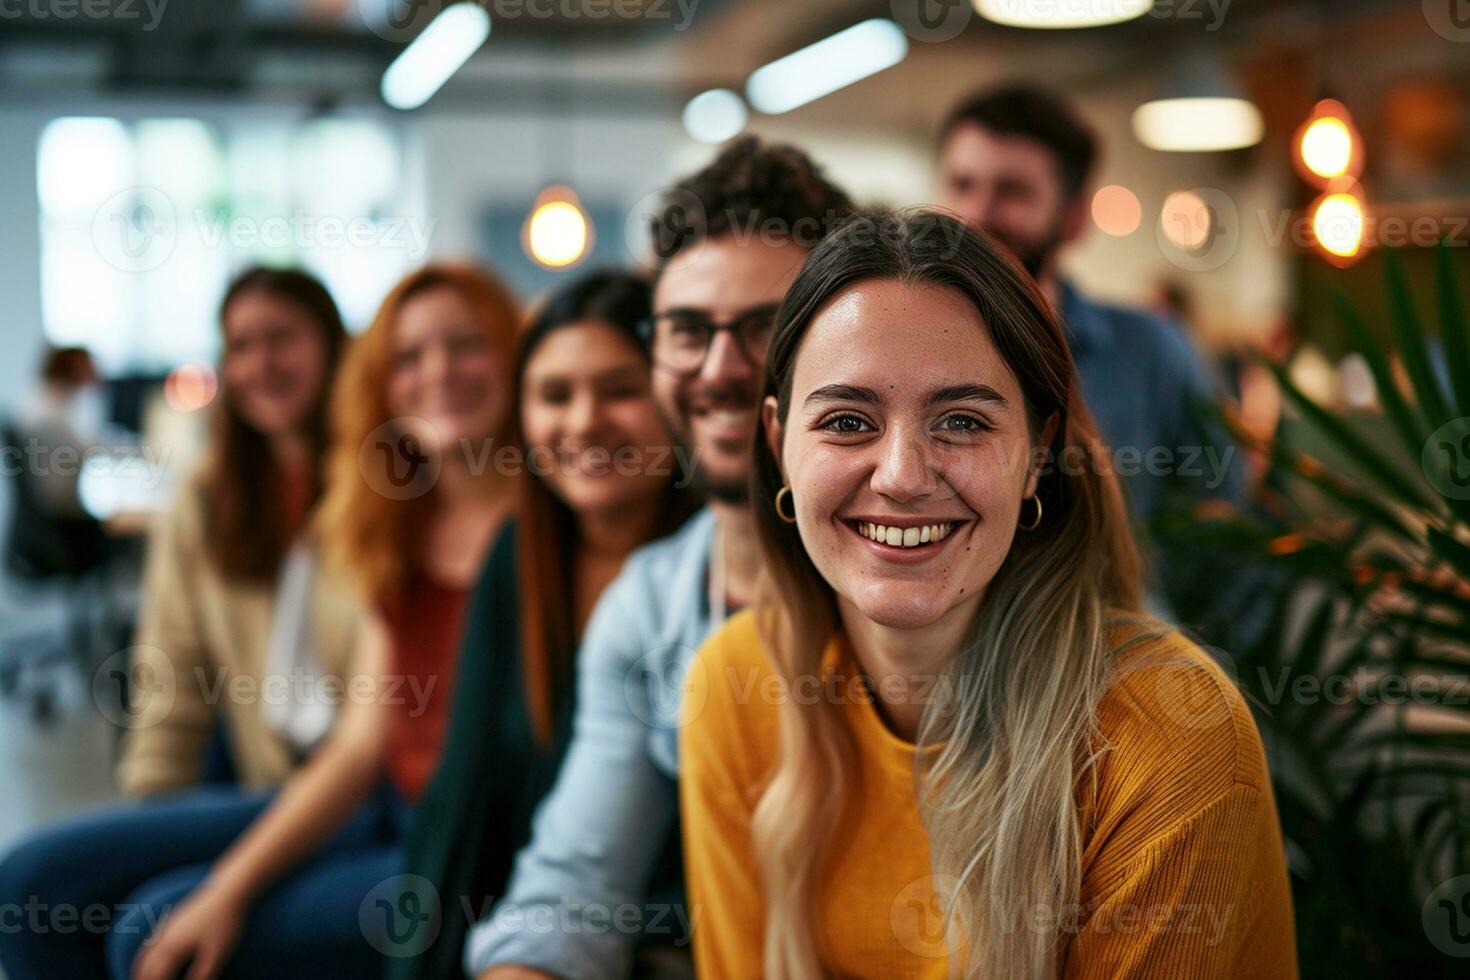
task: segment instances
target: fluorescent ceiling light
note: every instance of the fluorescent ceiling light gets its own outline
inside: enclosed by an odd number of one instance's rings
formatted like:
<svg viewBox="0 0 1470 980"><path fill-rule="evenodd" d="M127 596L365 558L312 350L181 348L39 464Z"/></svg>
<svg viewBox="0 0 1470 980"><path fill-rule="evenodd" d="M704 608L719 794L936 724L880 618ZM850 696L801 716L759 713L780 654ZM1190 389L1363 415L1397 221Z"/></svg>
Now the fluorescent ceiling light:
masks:
<svg viewBox="0 0 1470 980"><path fill-rule="evenodd" d="M1131 119L1136 137L1146 146L1160 151L1222 151L1250 146L1260 142L1265 128L1260 113L1250 101L1240 98L1206 97L1202 98L1174 98L1152 101L1137 107Z"/></svg>
<svg viewBox="0 0 1470 980"><path fill-rule="evenodd" d="M907 53L907 39L902 29L892 20L876 18L855 25L760 68L751 74L746 85L746 97L757 110L768 114L780 114L811 102L901 62Z"/></svg>
<svg viewBox="0 0 1470 980"><path fill-rule="evenodd" d="M491 19L485 9L476 3L464 2L446 7L385 70L381 85L381 92L386 104L404 110L416 108L427 102L488 38L491 30Z"/></svg>
<svg viewBox="0 0 1470 980"><path fill-rule="evenodd" d="M707 143L721 143L737 135L746 125L748 114L744 103L738 94L727 89L712 89L694 96L687 104L683 112L682 119L685 130L692 139Z"/></svg>
<svg viewBox="0 0 1470 980"><path fill-rule="evenodd" d="M1093 27L1124 22L1144 15L1153 9L1155 0L972 0L974 9L985 19L1007 26L1042 29L1071 29Z"/></svg>

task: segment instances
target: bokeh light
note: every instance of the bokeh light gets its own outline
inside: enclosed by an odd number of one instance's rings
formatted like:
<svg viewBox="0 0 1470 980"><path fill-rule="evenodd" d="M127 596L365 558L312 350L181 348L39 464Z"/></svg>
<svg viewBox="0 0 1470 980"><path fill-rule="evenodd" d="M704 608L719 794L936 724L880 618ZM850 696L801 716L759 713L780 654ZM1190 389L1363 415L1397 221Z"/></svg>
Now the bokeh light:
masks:
<svg viewBox="0 0 1470 980"><path fill-rule="evenodd" d="M546 268L559 269L574 265L585 257L590 249L593 235L591 224L575 193L568 187L553 187L545 190L538 196L523 230L523 246L527 254L536 262Z"/></svg>
<svg viewBox="0 0 1470 980"><path fill-rule="evenodd" d="M1362 251L1366 221L1364 204L1359 195L1351 191L1345 190L1324 194L1313 203L1310 213L1310 223L1317 247L1331 259L1344 260L1356 259Z"/></svg>
<svg viewBox="0 0 1470 980"><path fill-rule="evenodd" d="M1356 130L1346 106L1335 100L1323 100L1317 103L1308 119L1298 129L1293 140L1293 159L1298 170L1307 181L1321 188L1327 182L1344 176L1355 177L1362 173L1363 165L1362 139Z"/></svg>
<svg viewBox="0 0 1470 980"><path fill-rule="evenodd" d="M717 144L733 138L744 129L748 119L748 112L744 102L739 95L729 89L711 89L694 96L685 107L682 117L684 128L690 137L704 143Z"/></svg>
<svg viewBox="0 0 1470 980"><path fill-rule="evenodd" d="M1094 222L1101 231L1112 236L1121 237L1131 234L1138 229L1141 222L1141 205L1137 196L1129 188L1113 183L1098 189L1092 198L1091 211Z"/></svg>
<svg viewBox="0 0 1470 980"><path fill-rule="evenodd" d="M172 410L183 413L193 412L208 406L213 400L218 390L218 380L215 371L206 364L186 363L173 370L165 380L163 388L165 401Z"/></svg>
<svg viewBox="0 0 1470 980"><path fill-rule="evenodd" d="M1201 196L1192 191L1179 191L1169 195L1162 206L1159 219L1162 232L1170 243L1185 251L1196 251L1206 245L1213 229L1213 218L1210 208Z"/></svg>

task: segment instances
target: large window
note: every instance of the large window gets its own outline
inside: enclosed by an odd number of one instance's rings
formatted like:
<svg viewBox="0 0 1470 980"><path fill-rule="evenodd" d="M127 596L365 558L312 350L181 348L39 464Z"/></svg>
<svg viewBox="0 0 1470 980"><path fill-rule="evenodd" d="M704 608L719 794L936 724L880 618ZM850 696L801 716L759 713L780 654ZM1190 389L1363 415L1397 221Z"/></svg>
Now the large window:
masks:
<svg viewBox="0 0 1470 980"><path fill-rule="evenodd" d="M324 279L351 327L362 328L391 284L426 255L429 222L405 210L402 147L394 131L372 120L325 119L307 123L219 125L195 119L122 120L92 116L56 119L43 130L38 149L42 305L46 338L56 345L86 345L106 371L151 370L214 357L218 349L217 304L230 276L247 263L299 264Z"/></svg>

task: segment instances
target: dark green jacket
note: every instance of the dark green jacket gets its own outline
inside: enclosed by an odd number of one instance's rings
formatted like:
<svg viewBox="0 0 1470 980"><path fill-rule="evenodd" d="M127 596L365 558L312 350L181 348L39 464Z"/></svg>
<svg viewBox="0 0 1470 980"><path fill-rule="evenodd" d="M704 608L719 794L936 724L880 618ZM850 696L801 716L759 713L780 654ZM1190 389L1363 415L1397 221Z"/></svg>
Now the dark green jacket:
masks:
<svg viewBox="0 0 1470 980"><path fill-rule="evenodd" d="M441 902L441 925L436 939L420 955L388 958L386 976L394 980L421 980L463 977L461 962L466 933L473 921L485 915L505 890L517 851L529 841L533 811L553 783L570 733L571 692L565 692L556 707L556 733L550 748L537 745L527 710L520 652L515 526L510 522L498 538L471 595L459 657L451 719L439 765L418 807L405 846L404 873L428 879Z"/></svg>

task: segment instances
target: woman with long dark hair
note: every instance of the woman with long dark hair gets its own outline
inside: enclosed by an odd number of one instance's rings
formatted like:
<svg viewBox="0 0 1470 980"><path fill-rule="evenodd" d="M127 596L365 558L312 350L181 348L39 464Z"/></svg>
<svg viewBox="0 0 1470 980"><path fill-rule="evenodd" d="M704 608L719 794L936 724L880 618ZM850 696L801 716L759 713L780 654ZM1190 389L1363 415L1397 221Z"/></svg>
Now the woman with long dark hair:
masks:
<svg viewBox="0 0 1470 980"><path fill-rule="evenodd" d="M681 794L699 976L1067 977L1294 976L1296 969L1287 867L1260 740L1244 700L1218 665L1184 637L1140 611L1140 562L1115 476L1081 397L1061 326L1033 282L1003 251L945 214L861 216L814 249L784 301L770 345L752 498L767 576L754 609L734 619L701 650L683 706Z"/></svg>
<svg viewBox="0 0 1470 980"><path fill-rule="evenodd" d="M262 698L208 700L193 671L200 661L211 669L258 680L268 673L273 632L278 624L279 575L293 546L300 542L323 491L331 383L348 340L335 304L320 282L298 270L254 267L240 274L229 286L219 308L223 334L220 396L211 419L211 435L203 465L151 542L133 673L177 678L173 701L159 723L139 726L129 733L119 771L122 788L132 796L185 787L195 779L211 734L221 724L239 783L254 789L278 786L303 758L305 747L272 717ZM349 589L329 576L312 574L300 579L309 586L287 600L307 605L300 616L311 625L315 667L336 675L345 668L354 639L358 606Z"/></svg>
<svg viewBox="0 0 1470 980"><path fill-rule="evenodd" d="M328 397L346 336L337 308L322 284L300 271L255 267L233 280L221 302L221 385L205 459L150 534L136 644L130 649L128 729L118 773L121 789L139 801L47 827L15 847L0 865L0 895L7 901L104 910L103 922L77 933L27 928L0 935L0 962L8 976L105 976L105 940L116 906L141 884L209 856L210 836L234 834L260 798L289 777L331 720L330 711L319 712L306 723L262 697L232 696L243 682L259 693L278 656L309 649L311 669L320 677L344 672L356 640L359 605L351 590L329 576L313 573L308 518L321 494ZM210 746L223 746L236 780L231 784L200 786Z"/></svg>
<svg viewBox="0 0 1470 980"><path fill-rule="evenodd" d="M524 459L516 521L502 533L476 586L465 629L451 730L435 776L421 803L408 842L404 872L430 884L444 906L443 922L432 944L390 961L389 975L399 980L462 976L461 957L471 914L479 915L504 892L514 856L529 838L532 812L554 779L569 733L573 662L577 643L599 597L635 547L675 530L696 508L651 395L649 355L636 330L651 308L649 285L629 273L605 271L588 274L553 295L520 338L515 374L518 435Z"/></svg>

